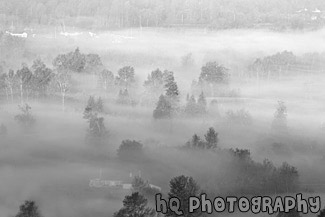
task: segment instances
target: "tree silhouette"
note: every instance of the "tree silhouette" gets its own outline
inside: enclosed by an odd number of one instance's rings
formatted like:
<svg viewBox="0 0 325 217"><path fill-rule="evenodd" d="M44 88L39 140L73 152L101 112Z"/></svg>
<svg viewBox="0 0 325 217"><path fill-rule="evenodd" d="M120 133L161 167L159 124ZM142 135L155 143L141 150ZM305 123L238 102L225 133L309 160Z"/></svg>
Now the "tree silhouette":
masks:
<svg viewBox="0 0 325 217"><path fill-rule="evenodd" d="M156 213L152 208L147 207L147 199L142 195L137 192L133 192L131 196L126 196L124 200L123 201L123 206L118 212L114 213L114 217L154 217Z"/></svg>
<svg viewBox="0 0 325 217"><path fill-rule="evenodd" d="M37 206L34 201L25 201L25 203L24 204L20 206L20 209L18 213L15 217L42 217L39 211Z"/></svg>
<svg viewBox="0 0 325 217"><path fill-rule="evenodd" d="M181 204L180 205L180 209L183 213L183 216L194 217L198 216L201 214L197 211L193 212L194 213L189 213L189 198L192 196L196 196L198 197L200 193L200 189L198 185L192 177L189 177L182 175L172 179L170 182L170 190L168 194L169 199L175 197L179 199ZM178 216L177 214L170 210L169 209L166 215L167 216L174 217Z"/></svg>

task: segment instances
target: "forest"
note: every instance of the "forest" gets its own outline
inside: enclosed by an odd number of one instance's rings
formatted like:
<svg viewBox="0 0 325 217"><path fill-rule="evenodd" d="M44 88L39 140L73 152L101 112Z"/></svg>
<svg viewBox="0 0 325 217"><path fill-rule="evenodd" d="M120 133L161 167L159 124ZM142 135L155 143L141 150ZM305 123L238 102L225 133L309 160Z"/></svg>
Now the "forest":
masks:
<svg viewBox="0 0 325 217"><path fill-rule="evenodd" d="M301 193L305 196L319 196L325 201L325 154L324 71L325 67L324 30L319 26L311 31L278 31L245 28L258 23L283 23L287 14L305 7L322 9L325 3L318 1L258 1L248 4L246 0L236 1L43 1L0 1L0 23L4 26L33 26L36 37L19 37L8 33L4 27L0 29L0 171L0 216L32 217L101 216L125 217L129 216L146 217L163 216L155 211L155 195L160 192L164 198L180 197L185 216L204 216L201 212L188 213L188 196L197 196L206 193L209 198L233 196L251 198L255 196L290 196ZM52 35L53 28L71 28L74 26L86 34L76 35ZM325 216L323 203L320 212L303 214L294 209L289 213L277 212L272 216ZM253 216L252 212L242 213L235 209L234 213L212 213L211 216ZM224 23L233 12L238 23ZM199 28L201 24L212 28L207 32ZM86 32L97 29L95 38ZM213 24L224 30L213 31ZM174 217L176 213L170 212L165 215ZM255 216L266 216L264 212ZM103 31L112 28L116 30Z"/></svg>
<svg viewBox="0 0 325 217"><path fill-rule="evenodd" d="M19 27L42 25L63 27L67 26L88 29L111 29L153 27L181 27L222 29L243 28L269 28L282 31L288 29L320 28L324 25L325 17L324 13L325 5L323 1L319 0L235 0L231 1L215 0L172 0L168 1L158 0L110 0L106 1L100 0L67 0L69 1L55 0L48 1L40 0L25 1L15 0L10 1L0 0L0 24L4 27L12 25Z"/></svg>

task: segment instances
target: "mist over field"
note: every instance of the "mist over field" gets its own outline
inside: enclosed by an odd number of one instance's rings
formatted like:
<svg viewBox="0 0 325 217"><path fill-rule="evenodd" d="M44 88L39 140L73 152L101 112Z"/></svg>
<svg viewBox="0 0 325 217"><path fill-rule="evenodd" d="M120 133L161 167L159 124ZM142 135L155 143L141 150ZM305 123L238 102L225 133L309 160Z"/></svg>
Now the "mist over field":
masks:
<svg viewBox="0 0 325 217"><path fill-rule="evenodd" d="M125 4L117 10L123 18L121 22L113 22L114 18L107 18L100 12L85 12L87 7L78 1L78 16L61 8L73 8L72 4L59 7L63 14L57 15L59 9L52 11L47 3L35 3L29 10L47 8L48 15L37 17L22 12L25 3L17 4L15 15L12 4L0 1L3 11L0 16L0 216L48 217L125 216L137 216L135 211L127 213L123 201L135 192L139 192L147 202L144 216L156 216L154 196L160 192L166 199L178 190L172 191L178 181L183 181L192 186L192 196L207 193L210 198L218 196L267 196L274 197L303 193L304 197L319 196L325 202L325 45L325 34L322 2L310 1L314 13L321 13L317 24L299 18L297 11L308 3L300 4L291 13L282 11L281 1L271 7L278 13L262 16L264 12L262 3L251 16L241 22L237 20L226 22L231 15L219 12L219 18L214 18L214 3L203 1L200 5L209 15L194 18L195 6L191 7L193 17L167 14L167 18L150 16L144 12L128 9ZM238 9L235 15L243 19L247 1L232 3L218 2L230 14L232 6ZM212 213L211 216L251 216L255 214L236 211L235 213ZM158 0L151 4L145 1L141 7L153 9L160 8ZM276 212L273 216L318 216L314 213L290 215ZM28 215L23 212L23 203L31 209L37 207L38 211ZM187 11L185 4L177 3L169 7ZM79 24L81 18L93 23L91 27ZM95 0L93 8L105 7ZM51 22L50 15L56 18L56 22ZM260 18L259 24L255 22L255 16ZM293 28L299 20L300 28ZM269 216L265 212L255 216ZM291 3L284 1L288 9ZM198 213L189 216L203 216Z"/></svg>

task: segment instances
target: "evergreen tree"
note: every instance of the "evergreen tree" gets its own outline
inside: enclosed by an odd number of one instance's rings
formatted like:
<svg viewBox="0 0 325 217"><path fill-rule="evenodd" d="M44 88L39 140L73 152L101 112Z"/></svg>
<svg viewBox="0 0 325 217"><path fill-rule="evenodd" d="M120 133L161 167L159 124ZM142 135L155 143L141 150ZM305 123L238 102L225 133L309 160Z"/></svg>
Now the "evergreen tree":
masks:
<svg viewBox="0 0 325 217"><path fill-rule="evenodd" d="M198 109L201 114L203 114L207 112L207 102L205 97L204 92L200 92L202 93L200 94L197 102L198 106Z"/></svg>
<svg viewBox="0 0 325 217"><path fill-rule="evenodd" d="M164 75L163 73L164 79L166 92L166 96L170 99L177 102L179 94L177 83L175 82L174 73L171 71L169 71L165 70Z"/></svg>
<svg viewBox="0 0 325 217"><path fill-rule="evenodd" d="M168 101L164 95L161 95L159 98L159 100L155 109L153 112L153 117L156 119L171 118L172 112L172 106L169 101Z"/></svg>
<svg viewBox="0 0 325 217"><path fill-rule="evenodd" d="M195 133L192 137L192 139L188 142L186 144L187 147L193 148L204 149L206 145L204 141L202 141L200 137L196 134Z"/></svg>
<svg viewBox="0 0 325 217"><path fill-rule="evenodd" d="M170 190L168 194L169 199L175 197L177 197L180 201L180 209L183 213L183 215L181 216L194 217L200 216L200 212L198 211L192 212L194 213L189 213L189 197L194 196L195 196L199 197L200 191L200 189L198 185L192 177L189 177L182 175L172 179L170 182ZM175 217L179 216L178 215L169 209L167 215L165 216Z"/></svg>
<svg viewBox="0 0 325 217"><path fill-rule="evenodd" d="M216 133L215 129L211 127L205 135L205 139L207 144L206 143L206 148L208 149L212 149L217 148L218 142L218 133Z"/></svg>
<svg viewBox="0 0 325 217"><path fill-rule="evenodd" d="M15 217L41 217L41 215L39 211L37 206L34 201L25 201L25 203L24 204L20 206L20 209L18 213Z"/></svg>
<svg viewBox="0 0 325 217"><path fill-rule="evenodd" d="M96 106L95 99L93 96L89 96L88 103L87 101L87 106L85 107L89 108L93 109L91 110L94 111Z"/></svg>
<svg viewBox="0 0 325 217"><path fill-rule="evenodd" d="M127 195L123 201L123 206L118 212L114 213L114 217L154 217L156 213L152 208L147 207L147 199L142 195L137 192L133 193L131 194L133 195L128 196Z"/></svg>

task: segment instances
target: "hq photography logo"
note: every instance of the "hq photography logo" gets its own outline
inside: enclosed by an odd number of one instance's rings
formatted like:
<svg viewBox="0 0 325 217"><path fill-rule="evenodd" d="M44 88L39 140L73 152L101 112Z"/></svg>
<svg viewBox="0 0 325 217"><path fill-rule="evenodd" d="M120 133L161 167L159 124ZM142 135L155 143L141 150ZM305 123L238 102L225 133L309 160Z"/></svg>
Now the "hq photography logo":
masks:
<svg viewBox="0 0 325 217"><path fill-rule="evenodd" d="M319 196L315 197L309 197L304 199L302 194L298 194L294 196L274 197L274 198L267 196L258 196L250 198L242 197L225 197L227 198L217 197L212 200L208 199L206 194L201 194L200 197L192 196L185 200L175 197L170 198L166 200L162 198L162 194L155 194L156 208L156 212L166 214L172 212L179 216L181 216L187 213L193 213L198 212L211 214L215 212L219 213L224 212L232 213L238 210L240 212L252 212L253 214L264 213L273 214L279 212L289 213L295 210L303 214L312 213L317 214L321 209L321 200Z"/></svg>

